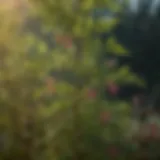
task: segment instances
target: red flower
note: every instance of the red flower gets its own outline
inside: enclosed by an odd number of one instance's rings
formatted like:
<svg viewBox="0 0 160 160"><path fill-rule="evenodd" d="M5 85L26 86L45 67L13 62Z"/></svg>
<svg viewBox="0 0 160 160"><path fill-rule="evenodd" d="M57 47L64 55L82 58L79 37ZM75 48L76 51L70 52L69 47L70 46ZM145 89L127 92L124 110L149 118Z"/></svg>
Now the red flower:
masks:
<svg viewBox="0 0 160 160"><path fill-rule="evenodd" d="M111 120L111 116L110 113L105 111L106 112L102 112L100 115L100 119L102 123L106 123L109 122L110 118Z"/></svg>
<svg viewBox="0 0 160 160"><path fill-rule="evenodd" d="M66 39L65 43L64 41L64 46L67 48L71 48L73 46L72 41L71 39Z"/></svg>
<svg viewBox="0 0 160 160"><path fill-rule="evenodd" d="M159 129L157 125L155 124L151 124L149 127L150 130L149 137L154 139L155 138L159 138Z"/></svg>
<svg viewBox="0 0 160 160"><path fill-rule="evenodd" d="M88 90L88 97L93 99L96 98L97 94L95 90Z"/></svg>
<svg viewBox="0 0 160 160"><path fill-rule="evenodd" d="M52 77L47 77L46 82L46 86L48 94L49 93L54 93L56 91L55 86L55 79Z"/></svg>
<svg viewBox="0 0 160 160"><path fill-rule="evenodd" d="M113 95L117 95L118 91L119 91L119 87L113 82L109 82L108 85L108 91Z"/></svg>
<svg viewBox="0 0 160 160"><path fill-rule="evenodd" d="M63 41L63 37L62 36L58 36L56 37L55 38L57 43L62 43Z"/></svg>
<svg viewBox="0 0 160 160"><path fill-rule="evenodd" d="M73 43L72 45L72 39L70 37L64 36L57 36L56 38L56 42L60 44L66 48L68 48L72 47Z"/></svg>
<svg viewBox="0 0 160 160"><path fill-rule="evenodd" d="M112 146L108 148L108 152L111 157L117 157L119 153L119 151L117 147L116 146Z"/></svg>

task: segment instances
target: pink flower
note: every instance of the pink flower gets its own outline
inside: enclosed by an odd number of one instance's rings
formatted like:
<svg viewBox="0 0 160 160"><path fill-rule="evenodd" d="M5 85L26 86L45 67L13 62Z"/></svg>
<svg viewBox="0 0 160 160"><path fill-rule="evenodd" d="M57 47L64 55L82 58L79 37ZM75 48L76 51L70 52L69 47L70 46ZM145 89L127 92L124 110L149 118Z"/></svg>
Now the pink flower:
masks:
<svg viewBox="0 0 160 160"><path fill-rule="evenodd" d="M119 90L119 87L113 82L109 82L108 85L108 92L109 90L110 94L114 95L118 95L117 94Z"/></svg>

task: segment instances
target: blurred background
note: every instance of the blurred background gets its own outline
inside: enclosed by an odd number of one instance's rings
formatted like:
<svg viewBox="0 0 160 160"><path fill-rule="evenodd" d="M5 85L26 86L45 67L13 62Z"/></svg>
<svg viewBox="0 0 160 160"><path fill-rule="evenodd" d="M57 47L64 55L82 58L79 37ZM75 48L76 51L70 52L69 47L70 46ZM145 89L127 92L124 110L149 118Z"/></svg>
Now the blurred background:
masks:
<svg viewBox="0 0 160 160"><path fill-rule="evenodd" d="M75 160L124 159L159 159L160 127L160 48L159 42L160 38L160 0L66 0L0 0L0 158L3 160L19 159L34 160Z"/></svg>

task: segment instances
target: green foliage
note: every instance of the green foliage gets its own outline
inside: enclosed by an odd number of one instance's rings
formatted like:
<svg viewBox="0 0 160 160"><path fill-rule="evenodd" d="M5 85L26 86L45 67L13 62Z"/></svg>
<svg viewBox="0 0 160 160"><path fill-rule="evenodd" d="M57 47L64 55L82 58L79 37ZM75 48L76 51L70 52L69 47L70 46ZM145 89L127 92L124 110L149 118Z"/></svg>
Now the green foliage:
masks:
<svg viewBox="0 0 160 160"><path fill-rule="evenodd" d="M111 71L109 78L107 75L106 77L106 81L114 81L120 84L125 84L127 83L132 84L136 84L141 86L145 86L145 82L144 82L142 78L141 80L138 76L137 78L137 75L131 74L131 72L128 66L124 66L126 67L122 67L118 69L117 74L116 74ZM125 76L125 80L124 78Z"/></svg>
<svg viewBox="0 0 160 160"><path fill-rule="evenodd" d="M106 78L112 77L122 81L124 80L123 76L129 76L129 70L122 69L113 73L109 74L104 71L104 65L99 65L99 61L103 55L100 53L102 46L98 38L94 39L92 38L93 34L97 34L105 32L110 32L113 27L118 23L118 19L115 19L108 21L104 19L100 19L96 20L92 17L90 15L97 6L101 8L105 6L112 9L115 3L108 1L76 1L73 5L70 0L67 2L62 0L58 2L52 1L34 1L40 10L40 14L50 26L51 24L56 33L56 28L60 29L62 34L69 36L73 39L73 49L68 49L61 46L57 46L52 50L50 51L53 58L52 70L57 71L71 72L71 80L73 77L75 81L71 86L69 81L57 80L56 87L56 92L54 98L53 108L55 103L59 109L68 107L69 111L66 112L60 111L61 115L58 119L58 126L65 126L67 119L62 119L68 115L73 115L69 122L72 127L69 129L72 136L68 137L66 132L63 133L67 136L70 142L75 141L71 146L60 152L58 158L65 156L67 149L71 150L70 156L74 159L78 159L84 154L89 154L90 150L95 155L84 156L83 159L98 159L103 156L106 157L103 152L103 148L94 151L95 148L90 146L92 141L88 140L94 138L99 140L99 146L108 142L106 140L116 141L121 137L126 138L125 134L128 129L129 123L129 113L130 107L123 104L118 106L117 102L108 104L107 102L103 102L102 97L102 87L106 85ZM113 118L106 129L100 122L100 117L101 112L109 112ZM120 45L112 43L109 49L117 48L115 52L122 52L125 50ZM95 88L96 96L94 99L87 97L87 91L93 88ZM56 127L52 124L45 130L50 133L50 129ZM55 138L55 134L51 134L53 143ZM63 148L64 141L59 148ZM80 136L82 139L81 142L77 136ZM115 6L114 10L118 10ZM49 112L53 113L49 108ZM67 113L70 111L71 107L71 113ZM46 112L42 112L46 115ZM117 133L114 131L117 130ZM96 152L98 152L96 156Z"/></svg>
<svg viewBox="0 0 160 160"><path fill-rule="evenodd" d="M107 42L106 46L106 50L109 52L118 55L116 54L121 55L126 55L130 53L124 48L124 47L117 43L114 37L111 37Z"/></svg>
<svg viewBox="0 0 160 160"><path fill-rule="evenodd" d="M58 35L60 34L71 37L73 43L71 48L56 44L51 50L45 41L41 41L31 33L27 33L16 37L12 43L7 43L10 39L2 43L8 49L4 56L2 51L0 56L4 57L4 65L0 70L2 74L0 78L0 83L4 86L0 88L1 95L0 100L2 112L0 123L2 131L7 138L3 139L6 145L1 155L1 159L32 160L57 160L61 159L68 160L92 159L94 160L111 158L115 155L117 159L124 159L126 152L126 148L131 149L127 152L131 155L132 148L130 132L132 121L130 115L131 110L130 105L125 102L117 101L111 101L107 99L103 100L103 89L108 79L115 80L121 83L125 83L128 81L139 81L136 77L130 74L129 68L122 68L114 71L105 66L105 62L101 63L103 55L102 50L102 45L99 38L94 39L93 34L98 34L102 32L110 32L113 27L118 23L118 19L114 19L113 23L100 20L95 20L89 15L95 7L106 8L117 11L122 10L114 0L84 0L80 1L62 0L57 1L53 0L33 0L33 7L35 15L42 17L46 22L44 28L49 27ZM111 36L111 46L107 47L108 50L116 49L116 52L121 52L125 50L119 44L115 44ZM2 31L4 37L11 38L13 33L17 36L17 32ZM47 77L50 71L63 74L59 77ZM118 155L118 148L124 150ZM15 50L9 47L14 46ZM41 32L47 32L45 29ZM31 54L27 53L33 50ZM66 73L66 77L62 76Z"/></svg>
<svg viewBox="0 0 160 160"><path fill-rule="evenodd" d="M40 108L46 106L46 103L44 99L45 95L45 89L44 80L50 68L51 57L47 57L46 53L43 46L38 47L38 52L34 56L28 54L28 50L35 41L33 36L29 35L28 34L29 38L22 34L21 31L22 24L14 12L12 14L5 10L0 10L1 16L2 14L5 18L7 20L0 24L1 26L0 32L2 36L0 42L0 57L1 61L0 68L0 86L1 84L0 93L1 93L0 98L0 137L1 141L0 145L1 149L0 155L1 159L10 159L11 157L17 159L31 159L32 154L29 150L34 148L33 141L30 141L34 136L33 132L37 131L39 120L37 108ZM33 131L32 126L34 126L35 131ZM36 138L33 140L36 141ZM30 127L30 129L27 128Z"/></svg>

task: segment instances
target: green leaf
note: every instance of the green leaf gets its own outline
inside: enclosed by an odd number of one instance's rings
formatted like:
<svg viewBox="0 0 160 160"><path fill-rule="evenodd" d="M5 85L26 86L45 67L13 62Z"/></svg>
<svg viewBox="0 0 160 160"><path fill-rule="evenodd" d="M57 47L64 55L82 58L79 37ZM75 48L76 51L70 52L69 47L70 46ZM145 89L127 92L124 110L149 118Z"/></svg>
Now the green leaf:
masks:
<svg viewBox="0 0 160 160"><path fill-rule="evenodd" d="M40 54L45 54L43 53L48 54L47 51L48 51L48 47L46 43L46 42L41 41L39 42L38 43L38 47L37 45L39 55Z"/></svg>
<svg viewBox="0 0 160 160"><path fill-rule="evenodd" d="M112 53L118 55L127 55L128 53L128 52L124 47L117 43L115 38L114 37L110 38L107 42L106 47L107 52Z"/></svg>

